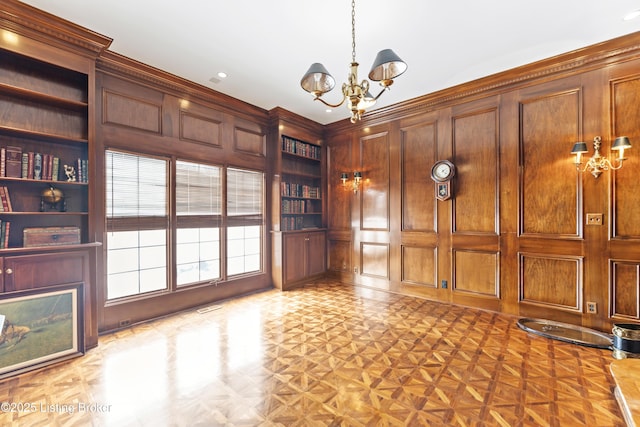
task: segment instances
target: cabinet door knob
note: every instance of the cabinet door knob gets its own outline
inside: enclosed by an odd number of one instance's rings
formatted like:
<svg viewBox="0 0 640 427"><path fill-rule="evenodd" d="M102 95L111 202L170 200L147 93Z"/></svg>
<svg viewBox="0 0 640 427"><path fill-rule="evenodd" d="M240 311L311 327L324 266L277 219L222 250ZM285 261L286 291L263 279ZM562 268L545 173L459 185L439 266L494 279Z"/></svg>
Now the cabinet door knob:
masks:
<svg viewBox="0 0 640 427"><path fill-rule="evenodd" d="M13 273L13 270L11 268L7 268L5 271L6 274L9 275Z"/></svg>

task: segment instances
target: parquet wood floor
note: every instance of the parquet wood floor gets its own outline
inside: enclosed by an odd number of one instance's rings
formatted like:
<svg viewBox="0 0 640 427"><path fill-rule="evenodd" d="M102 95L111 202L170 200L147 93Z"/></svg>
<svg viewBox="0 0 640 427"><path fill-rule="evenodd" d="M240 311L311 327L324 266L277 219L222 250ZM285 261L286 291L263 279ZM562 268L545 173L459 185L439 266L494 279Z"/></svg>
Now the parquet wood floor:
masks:
<svg viewBox="0 0 640 427"><path fill-rule="evenodd" d="M78 359L0 382L0 402L22 405L23 410L0 413L0 425L36 426L494 426L625 426L613 393L614 384L609 371L612 352L573 345L528 334L517 327L515 317L323 281L290 292L269 291L222 303L216 310L201 314L194 311L132 327L100 338L99 346Z"/></svg>

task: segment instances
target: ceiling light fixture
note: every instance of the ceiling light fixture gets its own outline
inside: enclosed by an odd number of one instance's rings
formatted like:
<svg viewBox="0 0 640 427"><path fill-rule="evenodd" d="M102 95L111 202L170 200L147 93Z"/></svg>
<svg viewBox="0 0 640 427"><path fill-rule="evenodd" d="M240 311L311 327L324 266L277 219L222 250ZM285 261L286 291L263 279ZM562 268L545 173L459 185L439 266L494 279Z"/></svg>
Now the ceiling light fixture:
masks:
<svg viewBox="0 0 640 427"><path fill-rule="evenodd" d="M300 84L304 90L314 95L314 100L318 100L329 107L338 107L347 101L347 106L351 112L351 122L354 123L361 119L363 113L374 105L383 92L393 84L393 79L399 76L406 71L407 65L390 49L385 49L379 52L368 75L369 79L379 82L383 89L374 97L369 91L370 85L368 79L358 83L358 65L356 61L355 42L355 0L352 0L352 59L347 83L343 83L342 88L343 98L338 104L330 104L321 98L323 94L332 90L335 85L335 80L321 63L312 64L301 80Z"/></svg>

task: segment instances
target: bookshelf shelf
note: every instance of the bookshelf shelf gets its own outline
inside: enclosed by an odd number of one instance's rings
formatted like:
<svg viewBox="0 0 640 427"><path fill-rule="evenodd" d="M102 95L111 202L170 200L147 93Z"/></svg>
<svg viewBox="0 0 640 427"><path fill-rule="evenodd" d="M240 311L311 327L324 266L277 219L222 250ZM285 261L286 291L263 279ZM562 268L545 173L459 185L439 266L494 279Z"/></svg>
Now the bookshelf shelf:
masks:
<svg viewBox="0 0 640 427"><path fill-rule="evenodd" d="M0 82L0 94L11 97L15 97L24 100L32 101L74 111L85 111L88 107L88 103L85 101L80 101L72 99L64 98L8 84Z"/></svg>

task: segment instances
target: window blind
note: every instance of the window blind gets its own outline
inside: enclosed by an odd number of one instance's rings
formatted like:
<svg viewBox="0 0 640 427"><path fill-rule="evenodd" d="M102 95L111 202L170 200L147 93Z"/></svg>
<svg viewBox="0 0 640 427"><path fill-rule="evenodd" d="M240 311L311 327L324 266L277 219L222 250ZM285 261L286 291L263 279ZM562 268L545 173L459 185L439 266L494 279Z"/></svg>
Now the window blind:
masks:
<svg viewBox="0 0 640 427"><path fill-rule="evenodd" d="M106 154L106 212L108 228L112 231L116 229L149 229L166 227L168 219L167 186L167 160L140 156L108 150Z"/></svg>
<svg viewBox="0 0 640 427"><path fill-rule="evenodd" d="M264 181L264 174L260 172L251 171L229 168L227 171L227 216L229 226L250 225L261 225L263 217Z"/></svg>

